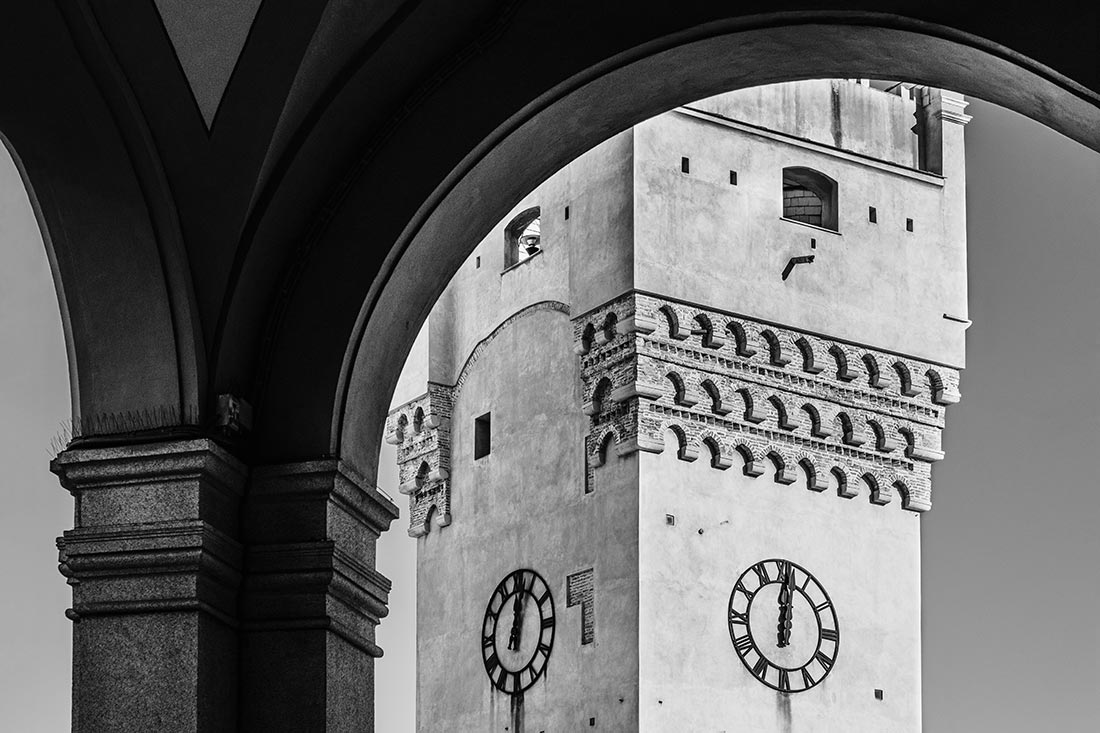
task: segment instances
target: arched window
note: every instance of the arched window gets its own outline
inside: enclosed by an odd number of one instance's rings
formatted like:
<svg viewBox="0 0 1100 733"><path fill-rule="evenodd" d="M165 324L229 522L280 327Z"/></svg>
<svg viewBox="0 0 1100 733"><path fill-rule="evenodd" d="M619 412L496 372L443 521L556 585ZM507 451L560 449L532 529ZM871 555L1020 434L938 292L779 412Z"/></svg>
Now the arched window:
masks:
<svg viewBox="0 0 1100 733"><path fill-rule="evenodd" d="M783 199L783 218L812 225L838 232L837 182L823 173L804 167L789 167L783 169L782 191Z"/></svg>
<svg viewBox="0 0 1100 733"><path fill-rule="evenodd" d="M507 268L525 260L541 251L540 208L536 206L525 210L515 217L505 228L505 253L504 264Z"/></svg>

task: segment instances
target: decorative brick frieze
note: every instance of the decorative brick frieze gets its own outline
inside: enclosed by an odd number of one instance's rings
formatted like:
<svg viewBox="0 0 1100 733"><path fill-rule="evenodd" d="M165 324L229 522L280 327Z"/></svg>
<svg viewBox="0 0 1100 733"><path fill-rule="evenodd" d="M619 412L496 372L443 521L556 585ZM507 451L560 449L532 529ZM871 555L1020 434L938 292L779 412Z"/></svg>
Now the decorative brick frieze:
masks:
<svg viewBox="0 0 1100 733"><path fill-rule="evenodd" d="M930 508L930 464L943 458L939 440L944 424L944 406L959 401L958 372L947 367L635 292L624 296L573 321L590 425L585 447L588 458L588 490L592 490L593 470L604 462L612 446L620 456L636 451L663 452L667 434L675 436L678 457L688 462L707 455L711 466L722 471L739 462L748 476L769 474L780 483L794 483L800 466L811 490L821 491L833 485L840 496L853 497L863 492L876 504L888 504L896 490L906 508L919 512ZM590 338L595 332L609 333L608 323L613 321L615 338Z"/></svg>
<svg viewBox="0 0 1100 733"><path fill-rule="evenodd" d="M451 448L451 423L454 388L434 383L428 383L428 392L391 411L386 424L387 441L398 446L398 470L399 492L409 495L410 509L409 536L418 537L428 533L433 522L438 527L448 526L451 521L450 490Z"/></svg>

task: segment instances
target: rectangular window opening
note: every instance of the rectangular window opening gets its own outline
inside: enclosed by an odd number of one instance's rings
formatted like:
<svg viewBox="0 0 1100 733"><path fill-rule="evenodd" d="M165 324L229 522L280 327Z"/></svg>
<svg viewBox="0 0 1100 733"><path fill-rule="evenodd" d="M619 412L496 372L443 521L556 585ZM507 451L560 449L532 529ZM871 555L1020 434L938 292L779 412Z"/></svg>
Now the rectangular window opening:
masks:
<svg viewBox="0 0 1100 733"><path fill-rule="evenodd" d="M480 268L481 263L481 259L478 255L475 260L475 266L476 268Z"/></svg>
<svg viewBox="0 0 1100 733"><path fill-rule="evenodd" d="M738 185L737 171L731 170L729 172L729 181L730 185L734 185L734 186Z"/></svg>
<svg viewBox="0 0 1100 733"><path fill-rule="evenodd" d="M816 239L812 237L810 241L811 245L811 249L816 249Z"/></svg>
<svg viewBox="0 0 1100 733"><path fill-rule="evenodd" d="M564 210L564 218L565 220L569 220L570 216L570 207L566 206Z"/></svg>
<svg viewBox="0 0 1100 733"><path fill-rule="evenodd" d="M906 218L906 231L910 232L914 232L914 220L910 218Z"/></svg>
<svg viewBox="0 0 1100 733"><path fill-rule="evenodd" d="M870 223L877 223L877 211L875 207L871 206L868 212L868 219Z"/></svg>
<svg viewBox="0 0 1100 733"><path fill-rule="evenodd" d="M882 689L874 689L874 695L876 700L884 700L884 694Z"/></svg>
<svg viewBox="0 0 1100 733"><path fill-rule="evenodd" d="M491 433L490 412L479 417L475 418L474 445L474 459L476 460L489 455L491 444Z"/></svg>
<svg viewBox="0 0 1100 733"><path fill-rule="evenodd" d="M690 173L690 162L688 157L681 157L681 172L685 174Z"/></svg>

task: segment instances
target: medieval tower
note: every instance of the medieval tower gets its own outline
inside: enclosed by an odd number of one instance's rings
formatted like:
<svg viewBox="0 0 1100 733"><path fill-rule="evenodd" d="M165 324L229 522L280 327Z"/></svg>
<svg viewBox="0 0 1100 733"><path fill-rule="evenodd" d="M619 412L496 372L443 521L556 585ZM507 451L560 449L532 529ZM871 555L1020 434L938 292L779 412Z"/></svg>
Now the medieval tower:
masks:
<svg viewBox="0 0 1100 733"><path fill-rule="evenodd" d="M836 80L803 82L723 94L655 117L603 143L544 182L479 244L442 296L428 322L425 348L413 352L407 374L426 361L427 379L403 378L387 428L387 440L398 445L401 491L409 496L409 534L417 538L419 731L643 731L910 732L921 730L920 515L931 508L931 468L940 459L946 405L957 401L967 315L963 133L966 103L959 95L924 87Z"/></svg>

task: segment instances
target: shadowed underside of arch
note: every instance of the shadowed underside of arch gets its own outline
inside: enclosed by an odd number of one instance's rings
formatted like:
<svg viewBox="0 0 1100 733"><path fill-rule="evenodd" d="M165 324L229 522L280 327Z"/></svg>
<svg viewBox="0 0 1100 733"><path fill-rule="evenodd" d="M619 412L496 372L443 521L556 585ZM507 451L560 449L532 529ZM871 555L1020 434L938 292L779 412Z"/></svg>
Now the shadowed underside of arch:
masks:
<svg viewBox="0 0 1100 733"><path fill-rule="evenodd" d="M919 16L849 10L783 12L784 2L730 9L695 1L646 9L616 1L594 7L571 3L472 2L457 10L441 0L383 4L369 13L350 2L262 3L245 36L241 18L209 81L196 77L195 50L176 15L165 25L152 2L126 12L103 0L26 6L3 29L1 127L19 157L48 236L69 337L75 415L86 436L192 423L198 431L212 428L217 394L242 396L256 408L252 434L237 438L240 451L265 462L340 454L371 475L385 409L404 354L442 287L479 237L529 189L569 160L619 130L680 103L738 87L821 76L900 78L977 95L1033 117L1095 148L1100 148L1097 17L1066 19L924 8ZM215 117L197 102L194 89L222 88Z"/></svg>

